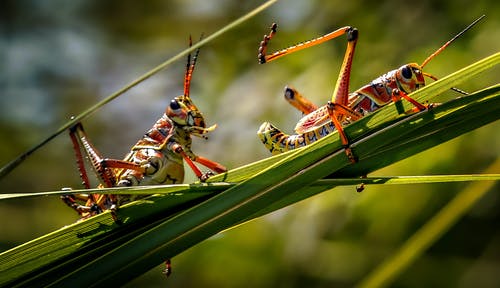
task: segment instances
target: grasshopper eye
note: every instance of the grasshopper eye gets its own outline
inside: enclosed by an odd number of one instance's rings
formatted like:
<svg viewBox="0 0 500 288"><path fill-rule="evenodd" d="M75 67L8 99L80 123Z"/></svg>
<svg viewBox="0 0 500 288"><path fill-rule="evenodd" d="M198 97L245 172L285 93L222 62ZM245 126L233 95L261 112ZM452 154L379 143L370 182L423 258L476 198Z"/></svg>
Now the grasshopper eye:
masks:
<svg viewBox="0 0 500 288"><path fill-rule="evenodd" d="M408 66L404 66L401 70L401 74L403 78L407 80L411 79L412 76L412 72L410 67Z"/></svg>
<svg viewBox="0 0 500 288"><path fill-rule="evenodd" d="M176 110L180 108L180 106L178 102L174 99L175 100L171 100L170 104L170 108L173 110Z"/></svg>

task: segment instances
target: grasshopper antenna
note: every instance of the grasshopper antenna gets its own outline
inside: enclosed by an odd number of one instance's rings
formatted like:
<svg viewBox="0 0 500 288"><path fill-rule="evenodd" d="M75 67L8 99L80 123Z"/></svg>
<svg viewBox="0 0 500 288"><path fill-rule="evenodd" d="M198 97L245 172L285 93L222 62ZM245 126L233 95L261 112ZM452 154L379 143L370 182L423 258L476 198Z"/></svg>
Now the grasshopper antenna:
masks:
<svg viewBox="0 0 500 288"><path fill-rule="evenodd" d="M485 15L483 15L474 21L463 30L456 35L442 46L433 53L426 59L422 62L421 67L422 68L432 59L439 54L448 46L455 40L461 36L467 31L473 27L474 25L485 17Z"/></svg>
<svg viewBox="0 0 500 288"><path fill-rule="evenodd" d="M436 56L439 54L448 46L454 41L461 36L467 31L470 29L477 23L485 17L485 15L482 15L477 19L470 24L464 29L443 45L433 53L424 60L420 66L422 68L427 64ZM465 95L469 95L469 93L455 87L450 88L450 89L461 94ZM425 77L426 76L434 80L437 80L437 77L427 73L423 73Z"/></svg>
<svg viewBox="0 0 500 288"><path fill-rule="evenodd" d="M200 50L200 48L198 48L195 53L191 61L191 52L187 57L187 61L185 78L184 85L184 96L189 98L190 94L190 85L192 77L192 76L196 63ZM192 45L192 39L190 35L189 40L189 47L193 46ZM203 36L203 34L201 34L200 38L200 42L202 40Z"/></svg>

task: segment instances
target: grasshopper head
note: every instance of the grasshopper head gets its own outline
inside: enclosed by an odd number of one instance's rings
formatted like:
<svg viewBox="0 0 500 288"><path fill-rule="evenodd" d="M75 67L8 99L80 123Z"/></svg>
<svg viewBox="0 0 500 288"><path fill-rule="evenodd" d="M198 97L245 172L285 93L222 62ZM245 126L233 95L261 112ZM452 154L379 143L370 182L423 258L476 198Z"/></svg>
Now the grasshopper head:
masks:
<svg viewBox="0 0 500 288"><path fill-rule="evenodd" d="M184 80L184 94L176 97L171 101L165 112L168 117L178 126L182 127L187 132L196 136L205 137L203 135L215 129L216 125L207 128L205 122L203 115L193 103L190 97L190 84L196 61L199 53L199 49L197 49L191 63L191 54L188 55L187 61L186 72ZM192 43L190 37L190 47Z"/></svg>
<svg viewBox="0 0 500 288"><path fill-rule="evenodd" d="M170 103L166 110L167 116L177 125L183 127L187 131L192 134L197 136L201 136L215 129L216 125L207 128L205 122L204 118L202 114L199 110L193 103L190 98L185 96L184 94L173 99Z"/></svg>
<svg viewBox="0 0 500 288"><path fill-rule="evenodd" d="M401 90L407 92L405 93L410 93L417 90L417 89L422 88L425 84L424 74L420 65L416 63L410 63L401 67L396 70L396 77Z"/></svg>

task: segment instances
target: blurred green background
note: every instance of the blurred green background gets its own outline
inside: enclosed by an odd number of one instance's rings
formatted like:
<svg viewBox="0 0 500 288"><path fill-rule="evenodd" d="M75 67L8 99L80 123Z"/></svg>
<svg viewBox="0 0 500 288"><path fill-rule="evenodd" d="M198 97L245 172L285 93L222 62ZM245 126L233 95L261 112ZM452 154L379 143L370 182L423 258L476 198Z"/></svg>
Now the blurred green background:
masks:
<svg viewBox="0 0 500 288"><path fill-rule="evenodd" d="M209 125L215 123L219 125L208 141L195 139L193 151L232 168L270 156L255 134L262 121L270 121L290 133L301 115L282 99L283 87L291 84L316 103L322 104L331 97L345 47L344 37L265 65L257 64L257 46L273 21L279 23L278 34L269 47L272 51L318 36L345 25L356 26L360 32L353 68L351 91L386 72L409 62L421 62L432 52L483 13L487 17L427 65L426 71L440 78L500 50L500 1L488 1L310 1L280 1L264 12L202 48L191 89L192 100L202 110ZM0 166L5 164L49 135L69 119L186 47L190 33L196 40L202 32L208 35L259 5L261 1L196 0L182 1L80 1L2 1L0 26ZM362 193L356 193L354 187L335 189L213 237L173 259L174 274L166 281L159 266L136 280L128 286L165 287L349 287L361 280L467 185L462 183L369 187ZM466 216L395 280L392 287L500 287L500 204L498 183ZM162 113L170 99L182 93L185 62L179 61L114 101L84 121L86 129L101 152L109 158L121 158ZM500 151L499 121L372 174L374 175L412 175L480 173L499 157ZM0 181L0 192L29 192L58 190L64 187L81 188L69 137L61 135L31 156L16 170ZM0 202L0 252L76 221L77 215L55 196ZM458 88L471 91L498 83L500 69L495 68ZM459 95L450 91L441 97L442 102ZM195 181L191 173L185 182Z"/></svg>

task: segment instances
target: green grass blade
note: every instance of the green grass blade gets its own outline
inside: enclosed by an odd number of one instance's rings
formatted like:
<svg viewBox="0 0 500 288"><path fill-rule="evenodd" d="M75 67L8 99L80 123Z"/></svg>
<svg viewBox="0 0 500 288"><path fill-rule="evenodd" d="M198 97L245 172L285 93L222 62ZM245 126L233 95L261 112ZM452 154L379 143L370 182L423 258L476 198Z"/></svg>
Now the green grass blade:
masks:
<svg viewBox="0 0 500 288"><path fill-rule="evenodd" d="M0 200L7 199L11 199L29 197L52 196L58 196L83 193L86 194L101 194L134 195L140 196L158 194L174 194L177 196L187 193L204 193L209 194L213 192L220 192L232 186L232 183L220 182L214 182L212 183L182 184L159 185L143 186L120 187L106 188L98 189L100 188L87 189L51 191L45 192L21 193L0 193Z"/></svg>
<svg viewBox="0 0 500 288"><path fill-rule="evenodd" d="M304 187L329 174L351 165L344 153L336 144L338 140L327 137L325 141L320 141L307 148L290 153L287 157L249 179L209 199L198 205L171 218L129 241L117 247L60 280L59 285L89 283L86 275L96 272L94 267L107 267L95 275L102 285L112 284L125 275L132 277L139 274L141 269L149 269L159 264L163 259L172 257L201 241L217 233L265 212L267 207L281 202L291 195L297 196L294 201L304 196L296 194L297 187ZM460 108L465 109L461 98L451 104L447 103L433 110L417 114L376 132L368 139L359 140L358 147L372 149L358 149L360 159L367 158L376 149L394 143L390 138L395 135L399 135L408 130L413 131L408 135L419 139L432 131L420 128L436 122L445 121L447 130L456 130L458 135L467 131L462 129L464 122L479 117L493 121L498 118L500 95L497 87L495 96L489 96L491 91L478 93L467 99L473 104L465 105L469 110L471 105L478 105L486 109L486 115L474 113L465 118ZM431 127L438 132L445 133L440 124ZM399 145L400 149L411 148L414 142L407 145ZM488 115L490 107L498 107L493 109L494 117ZM447 123L449 117L453 118L453 122Z"/></svg>
<svg viewBox="0 0 500 288"><path fill-rule="evenodd" d="M30 274L39 283L45 283L44 279L49 283L51 278L44 275L55 269L59 272L73 270L75 265L79 266L78 261L87 261L102 254L111 247L128 239L139 233L149 225L195 205L212 196L216 192L204 189L208 191L191 191L184 193L178 191L164 195L158 195L140 200L120 207L119 213L122 224L118 225L110 216L109 212L103 213L85 221L73 224L31 241L0 254L0 286L12 281L21 285L26 279L30 279ZM62 269L57 265L66 265Z"/></svg>
<svg viewBox="0 0 500 288"><path fill-rule="evenodd" d="M373 185L406 185L423 184L438 183L461 182L484 181L496 181L500 180L500 174L471 174L467 175L436 175L414 176L394 176L378 177L356 178L323 179L318 180L311 185L314 186L319 186L331 188L338 186L356 185L360 184Z"/></svg>
<svg viewBox="0 0 500 288"><path fill-rule="evenodd" d="M125 195L136 195L140 196L157 194L162 195L174 194L178 196L185 194L192 194L207 195L219 193L236 185L236 183L218 182L210 182L212 183L194 184L179 184L165 185L143 186L121 187L97 189L86 189L66 191L56 191L23 193L0 193L0 200L47 196L59 196L72 194L87 193ZM349 186L362 184L371 185L390 185L419 184L456 182L486 181L495 180L500 180L500 174L467 174L465 175L435 175L413 176L392 176L376 177L354 178L321 179L312 183L311 186L323 187L325 189L330 189L337 186Z"/></svg>
<svg viewBox="0 0 500 288"><path fill-rule="evenodd" d="M208 194L201 198L193 192L193 203L170 203L177 193L149 197L122 207L118 214L124 223L118 227L111 219L108 212L55 232L61 237L59 243L47 241L56 238L51 234L42 240L38 239L22 246L0 254L0 284L8 283L23 286L34 284L51 284L55 286L66 286L118 285L132 279L160 263L166 258L170 258L213 235L245 221L298 201L325 190L323 186L312 186L317 180L330 175L360 176L400 160L498 119L500 115L500 84L471 95L450 101L431 110L403 117L397 117L391 105L346 127L347 134L351 137L353 150L360 159L359 163L353 164L348 161L336 132L307 147L254 163L211 178L210 181L240 182L219 193ZM492 66L491 61L498 63L500 59L496 54L476 64L484 70ZM463 77L469 71L478 71L475 63L460 72L454 73L454 77ZM144 207L157 212L153 215L144 215ZM434 97L422 89L419 97ZM43 263L26 261L40 256ZM442 79L450 85L456 85L454 81ZM17 265L12 266L13 259L18 259ZM436 89L430 85L425 89ZM438 89L449 89L445 85ZM58 251L55 243L62 247ZM388 118L380 118L386 113ZM439 81L433 85L441 86Z"/></svg>

